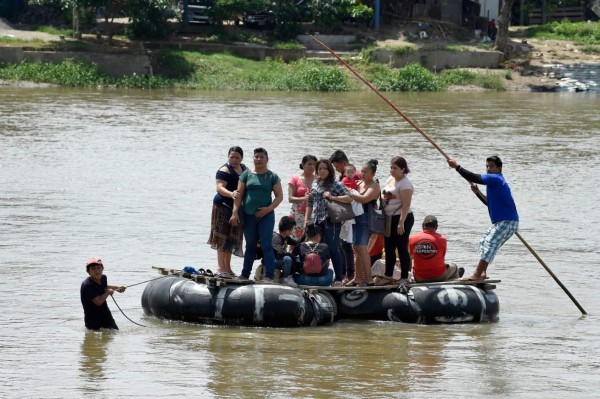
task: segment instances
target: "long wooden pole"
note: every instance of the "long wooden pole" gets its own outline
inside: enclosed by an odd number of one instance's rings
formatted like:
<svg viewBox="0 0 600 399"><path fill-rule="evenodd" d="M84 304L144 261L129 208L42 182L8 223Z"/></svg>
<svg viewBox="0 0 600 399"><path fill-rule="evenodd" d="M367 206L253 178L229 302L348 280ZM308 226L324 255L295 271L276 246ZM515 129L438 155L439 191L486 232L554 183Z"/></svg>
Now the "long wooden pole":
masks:
<svg viewBox="0 0 600 399"><path fill-rule="evenodd" d="M379 92L376 88L349 65L330 48L312 35L310 37L322 47L332 54L335 58L356 76L360 80L366 85L385 102L393 109L428 141L448 160L451 159L432 138L421 129L407 116L388 99ZM523 238L519 232L515 232L517 236L526 247L562 289L578 308L583 315L587 315L587 313L560 280L556 276L552 271L539 256L536 252ZM476 194L487 206L487 201L485 197L476 193Z"/></svg>
<svg viewBox="0 0 600 399"><path fill-rule="evenodd" d="M428 140L447 160L451 158L437 145L433 139L421 129L407 116L399 109L389 100L384 96L374 87L340 57L330 48L316 38L312 35L309 36L314 40L321 46L331 53L336 59L346 67L360 80L366 85L374 92L403 118L407 122L423 136L427 140Z"/></svg>
<svg viewBox="0 0 600 399"><path fill-rule="evenodd" d="M580 311L583 315L587 315L587 313L562 282L558 278L537 253L527 242L521 235L517 230L515 234L519 239L525 246L544 268L550 275L554 280L563 290L576 306ZM478 190L474 193L487 207L487 200L485 196ZM472 183L474 187L475 185Z"/></svg>

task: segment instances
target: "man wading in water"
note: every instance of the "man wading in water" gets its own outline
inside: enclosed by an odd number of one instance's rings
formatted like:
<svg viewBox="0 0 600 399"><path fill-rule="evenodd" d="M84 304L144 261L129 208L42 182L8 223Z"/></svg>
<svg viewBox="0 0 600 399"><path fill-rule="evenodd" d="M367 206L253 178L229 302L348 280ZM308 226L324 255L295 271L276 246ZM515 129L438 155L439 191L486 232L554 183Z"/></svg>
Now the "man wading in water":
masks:
<svg viewBox="0 0 600 399"><path fill-rule="evenodd" d="M117 291L121 293L126 290L126 286L113 286L107 284L107 276L103 274L104 267L102 261L98 258L90 258L86 263L86 270L90 276L82 282L80 292L82 305L84 310L84 320L86 328L93 330L98 330L104 328L119 330L114 320L106 302L107 297Z"/></svg>
<svg viewBox="0 0 600 399"><path fill-rule="evenodd" d="M502 160L497 156L492 156L486 159L486 174L475 174L463 168L453 159L448 159L449 166L454 169L469 182L486 185L486 197L481 193L476 185L472 185L472 189L482 201L487 202L488 210L492 224L480 240L479 251L480 259L475 271L471 276L462 280L481 280L487 277L487 268L494 258L498 250L518 229L519 218L509 185L502 174Z"/></svg>

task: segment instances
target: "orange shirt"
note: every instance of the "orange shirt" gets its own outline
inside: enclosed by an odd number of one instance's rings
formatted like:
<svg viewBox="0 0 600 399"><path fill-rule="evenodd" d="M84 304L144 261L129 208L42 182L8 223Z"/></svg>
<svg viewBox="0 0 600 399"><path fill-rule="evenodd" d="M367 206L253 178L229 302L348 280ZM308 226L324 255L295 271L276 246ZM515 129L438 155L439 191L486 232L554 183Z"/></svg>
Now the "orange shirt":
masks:
<svg viewBox="0 0 600 399"><path fill-rule="evenodd" d="M432 230L425 230L421 232L413 235L409 238L409 249L414 261L413 272L414 276L421 279L428 279L438 277L442 275L446 272L445 257L447 245L447 241L445 237L438 233Z"/></svg>

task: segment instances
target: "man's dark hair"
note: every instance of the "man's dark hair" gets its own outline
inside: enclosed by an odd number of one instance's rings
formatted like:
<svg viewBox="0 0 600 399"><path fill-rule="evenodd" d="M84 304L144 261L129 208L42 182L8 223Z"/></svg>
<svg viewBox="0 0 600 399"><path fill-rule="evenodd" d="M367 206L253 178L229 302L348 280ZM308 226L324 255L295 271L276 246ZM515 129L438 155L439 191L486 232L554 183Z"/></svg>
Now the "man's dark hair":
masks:
<svg viewBox="0 0 600 399"><path fill-rule="evenodd" d="M349 162L349 161L345 153L341 150L335 150L331 156L330 155L329 161L333 163L334 162Z"/></svg>
<svg viewBox="0 0 600 399"><path fill-rule="evenodd" d="M502 168L503 162L502 164L501 158L496 155L495 155L488 157L486 160L486 162L491 162L495 164L496 166L497 167Z"/></svg>
<svg viewBox="0 0 600 399"><path fill-rule="evenodd" d="M317 236L322 234L322 230L321 227L313 223L307 223L305 230L306 236L310 238L313 238Z"/></svg>
<svg viewBox="0 0 600 399"><path fill-rule="evenodd" d="M284 232L282 231L290 230L296 225L296 221L293 218L289 216L284 216L280 219L278 227L279 228L279 232Z"/></svg>

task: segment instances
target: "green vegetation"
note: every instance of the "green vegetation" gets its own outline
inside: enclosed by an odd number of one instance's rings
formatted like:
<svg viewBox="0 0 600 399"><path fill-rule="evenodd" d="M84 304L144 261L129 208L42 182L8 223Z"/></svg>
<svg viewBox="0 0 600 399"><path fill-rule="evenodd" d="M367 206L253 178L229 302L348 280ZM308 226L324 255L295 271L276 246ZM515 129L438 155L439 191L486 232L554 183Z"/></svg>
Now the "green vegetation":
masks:
<svg viewBox="0 0 600 399"><path fill-rule="evenodd" d="M38 63L0 64L0 79L13 80L24 80L70 86L86 87L109 86L125 88L159 89L236 90L286 91L317 91L332 92L358 90L363 90L364 86L342 67L304 59L289 63L272 59L257 61L237 57L227 54L205 54L198 52L167 51L160 53L156 61L155 75L150 77L137 75L117 78L106 75L96 65L67 59L58 65ZM397 69L385 65L363 61L356 61L353 67L380 91L439 91L451 85L474 85L495 90L504 90L501 75L489 73L482 74L460 70L453 70L435 74L416 63Z"/></svg>
<svg viewBox="0 0 600 399"><path fill-rule="evenodd" d="M501 76L494 73L477 73L466 70L445 70L439 76L439 80L443 86L448 86L453 85L457 86L472 85L492 90L501 91L505 90ZM509 73L505 73L504 78L508 80L512 78Z"/></svg>
<svg viewBox="0 0 600 399"><path fill-rule="evenodd" d="M96 65L66 59L60 64L36 63L29 63L25 62L18 64L0 64L0 79L30 81L48 83L66 86L91 87L110 85L126 88L165 88L170 87L167 79L159 77L132 76L120 78L112 78L100 71Z"/></svg>
<svg viewBox="0 0 600 399"><path fill-rule="evenodd" d="M5 45L9 46L12 45L22 46L29 47L43 47L47 43L40 39L25 40L6 36L0 36L0 46Z"/></svg>
<svg viewBox="0 0 600 399"><path fill-rule="evenodd" d="M378 90L383 91L439 91L443 88L438 78L431 72L418 64L414 63L406 66L400 69L395 69L380 65L373 65L365 71L365 78L371 82Z"/></svg>
<svg viewBox="0 0 600 399"><path fill-rule="evenodd" d="M44 25L36 28L36 31L43 32L59 36L59 35L63 35L66 37L72 37L74 33L72 29L61 29L51 26Z"/></svg>
<svg viewBox="0 0 600 399"><path fill-rule="evenodd" d="M561 22L553 22L546 24L529 27L526 32L526 36L541 39L568 40L580 45L600 45L600 22L595 22L591 23L585 22L573 22L563 21Z"/></svg>
<svg viewBox="0 0 600 399"><path fill-rule="evenodd" d="M256 61L240 58L226 54L216 54L208 55L196 52L188 52L170 51L162 54L159 61L159 71L170 70L169 76L173 81L173 87L192 89L258 90L285 91L346 91L350 89L347 77L339 68L314 61L302 60L287 64L278 60L268 59L264 61Z"/></svg>
<svg viewBox="0 0 600 399"><path fill-rule="evenodd" d="M391 51L397 56L405 56L411 54L415 52L415 48L412 46L386 46L385 48Z"/></svg>

